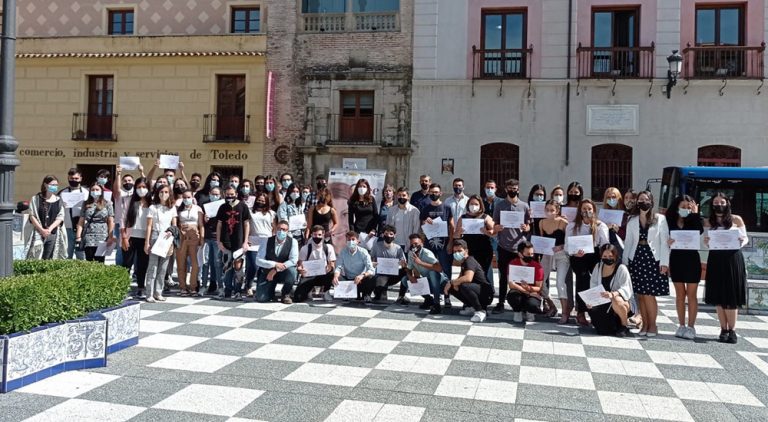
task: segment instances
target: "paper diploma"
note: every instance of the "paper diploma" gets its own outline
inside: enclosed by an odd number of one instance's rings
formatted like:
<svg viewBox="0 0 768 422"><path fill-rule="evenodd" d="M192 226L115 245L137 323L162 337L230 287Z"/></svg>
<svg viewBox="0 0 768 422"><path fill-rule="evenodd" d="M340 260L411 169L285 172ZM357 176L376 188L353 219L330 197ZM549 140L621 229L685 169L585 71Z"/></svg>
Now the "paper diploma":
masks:
<svg viewBox="0 0 768 422"><path fill-rule="evenodd" d="M74 208L78 206L81 206L85 198L84 194L78 191L73 192L62 192L59 194L64 204L64 208Z"/></svg>
<svg viewBox="0 0 768 422"><path fill-rule="evenodd" d="M612 225L621 226L624 214L624 211L618 210L601 209L599 212L599 220L603 222L607 225Z"/></svg>
<svg viewBox="0 0 768 422"><path fill-rule="evenodd" d="M162 257L166 257L175 238L166 232L162 232L159 236L155 242L151 249L151 254L153 254Z"/></svg>
<svg viewBox="0 0 768 422"><path fill-rule="evenodd" d="M740 234L738 230L708 230L709 244L709 250L737 250L741 248L741 243L738 238Z"/></svg>
<svg viewBox="0 0 768 422"><path fill-rule="evenodd" d="M500 211L500 225L507 229L516 229L525 223L525 213L521 211Z"/></svg>
<svg viewBox="0 0 768 422"><path fill-rule="evenodd" d="M167 155L161 154L159 158L160 162L159 167L161 169L170 169L174 170L178 168L179 156L175 155Z"/></svg>
<svg viewBox="0 0 768 422"><path fill-rule="evenodd" d="M584 235L582 236L570 236L566 238L566 250L569 255L574 255L578 254L578 250L582 250L585 254L594 253L594 243L592 235Z"/></svg>
<svg viewBox="0 0 768 422"><path fill-rule="evenodd" d="M546 201L533 201L529 203L531 215L531 217L536 219L541 218L547 218L545 207Z"/></svg>
<svg viewBox="0 0 768 422"><path fill-rule="evenodd" d="M203 205L204 211L205 209L205 214L210 218L215 218L217 214L219 209L225 202L226 201L222 199L217 201L209 202Z"/></svg>
<svg viewBox="0 0 768 422"><path fill-rule="evenodd" d="M448 237L448 222L444 221L439 217L436 219L432 220L432 224L423 224L422 229L427 239L431 239L437 237Z"/></svg>
<svg viewBox="0 0 768 422"><path fill-rule="evenodd" d="M112 199L113 193L110 191L103 191L103 196L105 201L111 201Z"/></svg>
<svg viewBox="0 0 768 422"><path fill-rule="evenodd" d="M575 207L562 207L561 210L561 215L569 222L573 222L575 219L577 212L577 208Z"/></svg>
<svg viewBox="0 0 768 422"><path fill-rule="evenodd" d="M304 277L308 277L321 276L327 274L326 268L327 264L326 260L322 259L317 260L302 261L304 262L302 264L305 271Z"/></svg>
<svg viewBox="0 0 768 422"><path fill-rule="evenodd" d="M606 291L601 284L599 284L592 288L579 292L578 294L586 304L592 307L598 306L603 304L610 303L611 299L601 296L601 293Z"/></svg>
<svg viewBox="0 0 768 422"><path fill-rule="evenodd" d="M96 249L95 256L103 257L104 256L110 255L115 249L116 243L114 243L110 246L108 246L106 241L104 242L99 242Z"/></svg>
<svg viewBox="0 0 768 422"><path fill-rule="evenodd" d="M302 212L301 214L290 216L288 220L289 222L289 231L303 230L307 227L306 217Z"/></svg>
<svg viewBox="0 0 768 422"><path fill-rule="evenodd" d="M552 256L553 254L554 256L555 239L553 238L538 236L531 236L531 242L534 247L534 252L539 254Z"/></svg>
<svg viewBox="0 0 768 422"><path fill-rule="evenodd" d="M137 170L140 164L140 160L139 157L129 156L125 156L123 157L119 157L119 164L123 170Z"/></svg>
<svg viewBox="0 0 768 422"><path fill-rule="evenodd" d="M463 232L464 235L479 234L483 234L482 229L485 224L485 220L481 218L462 218L461 221Z"/></svg>
<svg viewBox="0 0 768 422"><path fill-rule="evenodd" d="M510 265L509 270L508 280L516 283L535 284L535 267L522 266Z"/></svg>
<svg viewBox="0 0 768 422"><path fill-rule="evenodd" d="M422 278L417 278L416 283L411 283L413 282L408 281L409 291L412 296L418 296L431 295L430 286L429 288L429 283L426 277L420 277Z"/></svg>
<svg viewBox="0 0 768 422"><path fill-rule="evenodd" d="M357 285L355 285L354 281L348 281L340 280L337 286L334 287L334 298L343 299L353 299L357 298Z"/></svg>
<svg viewBox="0 0 768 422"><path fill-rule="evenodd" d="M393 258L377 258L376 273L383 275L398 275L400 268L400 260Z"/></svg>
<svg viewBox="0 0 768 422"><path fill-rule="evenodd" d="M674 230L670 232L670 236L674 241L671 246L671 249L676 250L699 250L701 242L700 233L698 230Z"/></svg>

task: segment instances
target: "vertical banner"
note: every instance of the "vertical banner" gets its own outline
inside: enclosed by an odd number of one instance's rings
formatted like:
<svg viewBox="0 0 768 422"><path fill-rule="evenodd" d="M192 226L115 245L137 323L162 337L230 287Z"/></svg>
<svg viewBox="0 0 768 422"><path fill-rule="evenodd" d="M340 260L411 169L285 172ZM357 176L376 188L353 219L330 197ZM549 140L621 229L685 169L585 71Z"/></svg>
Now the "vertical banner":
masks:
<svg viewBox="0 0 768 422"><path fill-rule="evenodd" d="M348 202L354 188L359 179L366 179L370 185L373 194L374 194L377 207L380 206L381 197L381 193L385 184L386 174L386 170L364 170L342 169L330 169L328 179L328 183L333 199L334 206L339 220L337 227L333 234L333 243L338 251L345 243L345 233L349 230L348 221Z"/></svg>

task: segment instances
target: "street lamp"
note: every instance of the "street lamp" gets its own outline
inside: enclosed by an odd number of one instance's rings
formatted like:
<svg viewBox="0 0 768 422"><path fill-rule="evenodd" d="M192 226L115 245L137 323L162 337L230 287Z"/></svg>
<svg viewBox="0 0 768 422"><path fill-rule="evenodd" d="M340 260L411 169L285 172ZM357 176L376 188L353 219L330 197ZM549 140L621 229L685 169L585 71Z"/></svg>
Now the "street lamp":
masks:
<svg viewBox="0 0 768 422"><path fill-rule="evenodd" d="M683 57L679 54L678 50L672 50L672 54L666 58L669 65L668 73L667 78L667 99L671 98L671 89L675 86L677 82L677 78L681 72L682 68Z"/></svg>

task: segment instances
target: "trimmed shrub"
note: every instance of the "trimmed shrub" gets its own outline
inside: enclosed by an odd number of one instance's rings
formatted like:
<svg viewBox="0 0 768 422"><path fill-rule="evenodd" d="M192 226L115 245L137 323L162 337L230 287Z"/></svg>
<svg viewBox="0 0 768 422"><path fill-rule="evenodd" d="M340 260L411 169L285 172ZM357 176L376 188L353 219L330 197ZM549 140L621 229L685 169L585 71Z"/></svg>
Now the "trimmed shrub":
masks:
<svg viewBox="0 0 768 422"><path fill-rule="evenodd" d="M80 318L94 311L118 305L125 299L131 280L129 273L125 268L118 266L106 266L101 263L72 260L31 260L27 261L14 261L14 276L0 279L0 335L29 330L41 325Z"/></svg>

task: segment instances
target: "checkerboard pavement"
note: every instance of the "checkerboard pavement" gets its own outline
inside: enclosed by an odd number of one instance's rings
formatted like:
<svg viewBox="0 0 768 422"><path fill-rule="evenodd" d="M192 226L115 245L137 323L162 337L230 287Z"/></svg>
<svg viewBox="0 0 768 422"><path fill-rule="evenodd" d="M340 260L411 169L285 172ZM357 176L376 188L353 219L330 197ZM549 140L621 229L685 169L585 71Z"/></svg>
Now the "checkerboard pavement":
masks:
<svg viewBox="0 0 768 422"><path fill-rule="evenodd" d="M565 325L542 317L526 325L511 323L511 311L476 325L454 313L431 316L413 306L366 306L354 303L264 304L170 297L166 303L142 304L140 344L110 356L107 368L63 373L0 397L0 421L126 421L175 420L192 421L442 421L579 420L768 421L768 316L739 316L739 345L717 344L718 324L712 308L702 307L697 329L701 338L694 342L673 338L676 319L673 298L660 298L659 338L617 338L596 336L591 329Z"/></svg>

